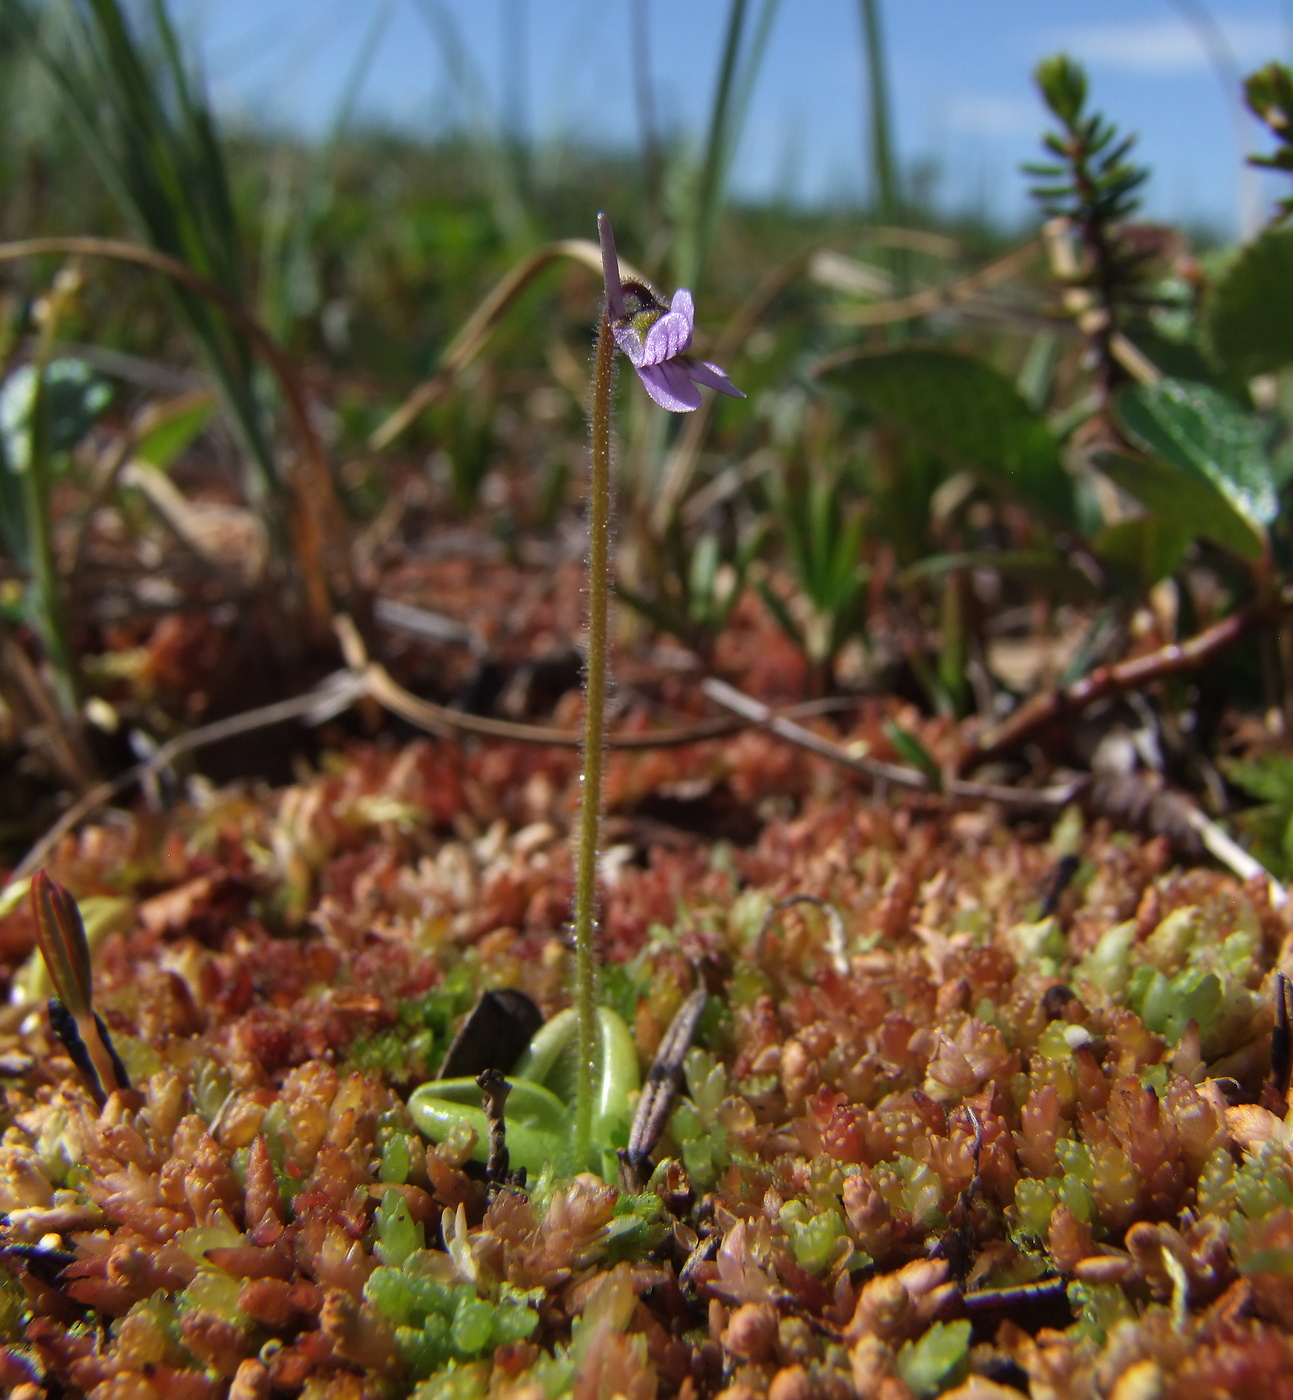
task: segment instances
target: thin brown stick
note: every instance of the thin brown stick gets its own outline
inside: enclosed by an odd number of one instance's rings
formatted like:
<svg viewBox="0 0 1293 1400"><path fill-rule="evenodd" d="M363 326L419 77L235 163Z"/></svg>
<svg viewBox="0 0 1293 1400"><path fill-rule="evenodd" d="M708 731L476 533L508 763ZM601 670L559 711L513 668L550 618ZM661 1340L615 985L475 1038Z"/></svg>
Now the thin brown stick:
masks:
<svg viewBox="0 0 1293 1400"><path fill-rule="evenodd" d="M499 720L456 711L416 697L399 685L382 666L367 661L352 622L343 616L336 626L351 669L335 672L312 691L210 723L169 740L147 759L86 791L30 849L11 873L7 883L23 878L45 862L58 842L99 809L172 764L178 757L229 738L323 711L338 713L366 696L418 728L444 738L462 732L482 737L579 749L583 732ZM721 716L667 729L607 736L608 747L635 750L680 746L724 737L749 726L738 717ZM811 702L790 713L814 713L818 707Z"/></svg>
<svg viewBox="0 0 1293 1400"><path fill-rule="evenodd" d="M433 405L451 388L456 377L481 350L501 318L530 283L553 262L565 257L581 263L600 276L602 271L600 246L587 239L567 239L546 244L510 270L483 299L445 350L433 375L412 391L399 406L370 435L367 444L369 452L381 452L406 430L425 409ZM637 280L645 280L634 268L621 260L622 274Z"/></svg>
<svg viewBox="0 0 1293 1400"><path fill-rule="evenodd" d="M1042 239L1034 237L1019 247L962 278L947 284L884 302L839 308L831 318L841 324L868 326L891 324L928 315L966 300L1020 274L1038 258L1042 251Z"/></svg>
<svg viewBox="0 0 1293 1400"><path fill-rule="evenodd" d="M489 1067L476 1076L476 1081L482 1093L484 1108L489 1126L489 1152L485 1176L492 1193L505 1184L509 1173L510 1157L506 1142L505 1104L511 1088L502 1071Z"/></svg>
<svg viewBox="0 0 1293 1400"><path fill-rule="evenodd" d="M13 698L22 702L43 731L44 746L66 782L74 788L81 788L94 776L94 766L82 735L74 722L62 713L41 676L23 648L4 625L0 622L0 663L9 676L17 693Z"/></svg>
<svg viewBox="0 0 1293 1400"><path fill-rule="evenodd" d="M1062 301L1064 309L1082 334L1093 340L1103 335L1108 356L1139 383L1154 384L1162 378L1162 372L1117 327L1109 328L1107 310L1100 307L1093 292L1089 288L1071 285L1079 276L1078 263L1068 236L1071 226L1067 218L1049 220L1042 232L1053 276L1064 286Z"/></svg>
<svg viewBox="0 0 1293 1400"><path fill-rule="evenodd" d="M849 768L867 778L877 787L892 785L936 797L927 777L917 769L889 763L858 754L815 733L724 682L710 678L701 686L708 697L753 723L765 726L779 737ZM981 802L996 802L1017 808L1052 809L1067 805L1086 784L1085 778L1039 790L970 782L953 777L943 783L943 795L953 799Z"/></svg>
<svg viewBox="0 0 1293 1400"><path fill-rule="evenodd" d="M48 237L0 243L0 263L51 255L94 257L131 264L166 276L217 306L245 333L278 380L301 451L302 481L293 480L293 501L303 576L312 624L317 629L325 629L332 612L328 571L342 603L351 603L356 594L347 538L348 532L321 441L315 429L301 380L293 364L266 329L227 291L177 259L128 241L93 237ZM322 562L329 555L330 570Z"/></svg>
<svg viewBox="0 0 1293 1400"><path fill-rule="evenodd" d="M28 852L10 874L7 884L23 878L43 863L60 840L96 811L144 780L159 773L182 755L235 736L306 715L327 705L343 708L363 694L362 687L347 671L334 675L310 692L220 720L178 736L159 747L153 755L112 779L99 783L82 795ZM350 682L349 691L343 686L346 681Z"/></svg>
<svg viewBox="0 0 1293 1400"><path fill-rule="evenodd" d="M416 696L400 685L381 664L363 659L357 667L354 655L347 650L347 658L354 671L363 676L364 692L386 709L418 727L442 737L463 733L489 738L577 749L583 744L582 730L543 726L466 713ZM748 727L748 721L732 716L718 716L660 730L607 735L606 744L612 749L639 750L674 747L725 737ZM808 706L792 708L791 713L811 712L817 708L811 702ZM349 620L338 619L339 633Z"/></svg>
<svg viewBox="0 0 1293 1400"><path fill-rule="evenodd" d="M978 738L960 757L956 771L963 776L980 764L1016 749L1048 725L1077 714L1109 695L1135 689L1163 678L1199 668L1268 619L1268 610L1250 604L1186 642L1171 644L1149 654L1108 666L1100 666L1072 685L1033 696L996 729Z"/></svg>
<svg viewBox="0 0 1293 1400"><path fill-rule="evenodd" d="M1289 895L1285 886L1264 866L1200 809L1192 804L1186 804L1184 808L1185 820L1198 835L1208 852L1242 881L1261 879L1266 882L1272 907L1281 910L1289 901Z"/></svg>

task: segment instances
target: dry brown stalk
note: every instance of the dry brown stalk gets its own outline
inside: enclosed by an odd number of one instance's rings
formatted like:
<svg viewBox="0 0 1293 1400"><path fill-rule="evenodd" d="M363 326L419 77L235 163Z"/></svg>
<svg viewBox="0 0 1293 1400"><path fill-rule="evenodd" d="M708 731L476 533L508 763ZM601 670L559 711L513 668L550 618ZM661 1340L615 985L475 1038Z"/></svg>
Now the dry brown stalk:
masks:
<svg viewBox="0 0 1293 1400"><path fill-rule="evenodd" d="M981 764L1016 749L1051 724L1077 714L1110 695L1139 688L1166 677L1198 669L1268 618L1268 610L1252 603L1185 642L1170 644L1144 656L1098 668L1075 683L1036 695L1024 703L1006 721L970 744L956 763L957 774L964 775Z"/></svg>

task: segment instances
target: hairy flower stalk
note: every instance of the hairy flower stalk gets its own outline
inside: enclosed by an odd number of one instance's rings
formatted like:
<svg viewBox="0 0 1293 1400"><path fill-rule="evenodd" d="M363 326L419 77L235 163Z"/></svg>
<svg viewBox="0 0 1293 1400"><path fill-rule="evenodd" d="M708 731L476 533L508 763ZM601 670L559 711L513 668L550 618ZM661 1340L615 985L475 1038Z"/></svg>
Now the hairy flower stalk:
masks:
<svg viewBox="0 0 1293 1400"><path fill-rule="evenodd" d="M652 399L671 412L688 412L701 405L697 384L706 384L732 397L743 397L720 367L686 355L693 337L694 309L691 293L679 288L667 308L649 287L636 281L622 282L609 218L598 214L606 298L599 327L592 386L589 575L589 611L581 808L576 857L574 916L578 1042L574 1144L576 1158L581 1167L588 1161L593 1111L593 1088L597 1050L594 937L607 679L611 425L614 355L617 346L627 355Z"/></svg>
<svg viewBox="0 0 1293 1400"><path fill-rule="evenodd" d="M596 868L599 837L607 675L607 647L611 426L611 408L615 347L607 304L601 319L595 359L591 415L591 454L588 642L581 810L576 865L574 930L576 953L575 999L578 1022L578 1071L576 1092L575 1151L581 1169L586 1163L590 1145L596 1042L594 929Z"/></svg>

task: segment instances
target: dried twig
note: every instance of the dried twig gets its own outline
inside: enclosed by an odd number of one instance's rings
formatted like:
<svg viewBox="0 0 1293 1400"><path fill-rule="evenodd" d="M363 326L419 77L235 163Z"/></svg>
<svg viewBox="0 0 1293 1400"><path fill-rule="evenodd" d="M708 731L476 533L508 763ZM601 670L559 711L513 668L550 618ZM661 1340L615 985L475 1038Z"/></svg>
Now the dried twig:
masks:
<svg viewBox="0 0 1293 1400"><path fill-rule="evenodd" d="M492 1189L504 1185L508 1178L510 1157L506 1142L505 1105L511 1086L501 1071L487 1068L477 1076L476 1081L482 1092L485 1112L489 1126L489 1153L486 1168L486 1178Z"/></svg>
<svg viewBox="0 0 1293 1400"><path fill-rule="evenodd" d="M871 326L894 323L926 316L971 298L1020 274L1036 261L1042 251L1042 239L1034 237L1022 245L962 278L947 284L884 302L838 308L831 319L842 324Z"/></svg>
<svg viewBox="0 0 1293 1400"><path fill-rule="evenodd" d="M582 741L579 732L468 714L419 698L398 684L383 666L370 662L351 620L343 616L335 621L351 668L333 673L311 691L194 729L167 742L145 760L84 793L35 844L12 871L9 883L24 877L44 862L60 840L102 807L168 768L177 758L232 737L296 719L320 723L368 697L420 729L444 737L463 732L489 738L577 749ZM660 730L608 735L608 747L635 750L676 747L723 737L747 727L746 719L721 717ZM817 704L796 707L790 713L815 713Z"/></svg>
<svg viewBox="0 0 1293 1400"><path fill-rule="evenodd" d="M567 239L546 244L510 270L483 299L446 349L434 374L411 392L399 407L372 432L366 444L370 452L381 452L404 432L423 411L437 402L450 390L456 377L481 350L500 319L534 278L556 260L567 258L582 263L600 276L602 272L601 251L598 245L583 239ZM646 280L626 262L621 261L621 269L626 276L639 280Z"/></svg>
<svg viewBox="0 0 1293 1400"><path fill-rule="evenodd" d="M426 731L444 736L457 732L492 738L578 749L583 736L579 730L543 726L466 713L417 697L397 683L384 666L370 660L359 634L348 617L340 616L334 622L344 655L353 673L362 677L366 693L385 708ZM660 730L607 735L607 746L618 749L650 749L679 746L727 736L748 726L746 720L721 716ZM812 703L791 709L794 714L813 712L818 708Z"/></svg>
<svg viewBox="0 0 1293 1400"><path fill-rule="evenodd" d="M1070 852L1061 856L1055 864L1048 876L1041 903L1041 914L1043 918L1053 915L1065 890L1079 869L1080 861L1077 855Z"/></svg>
<svg viewBox="0 0 1293 1400"><path fill-rule="evenodd" d="M345 670L329 677L316 688L304 694L235 715L182 734L159 747L153 755L112 779L96 785L75 802L30 850L12 871L8 884L25 877L42 864L59 841L93 813L147 779L160 773L183 755L229 738L279 723L312 715L333 715L363 696L362 681Z"/></svg>
<svg viewBox="0 0 1293 1400"><path fill-rule="evenodd" d="M1285 973L1281 971L1276 973L1275 1000L1275 1025L1272 1035L1270 1060L1271 1068L1267 1083L1269 1105L1277 1112L1287 1112L1290 1082L1293 1077L1293 984Z"/></svg>
<svg viewBox="0 0 1293 1400"><path fill-rule="evenodd" d="M630 1135L626 1157L630 1169L638 1173L643 1172L666 1125L678 1092L685 1058L707 1001L707 993L701 988L691 994L676 1013L660 1044L639 1100Z"/></svg>
<svg viewBox="0 0 1293 1400"><path fill-rule="evenodd" d="M763 725L778 736L862 774L877 785L889 784L937 797L926 776L914 768L892 764L861 755L819 735L719 680L710 677L701 686L708 697L753 723ZM1068 804L1086 784L1086 778L1042 789L1017 788L978 783L952 778L944 784L943 795L956 799L980 802L997 802L1019 808L1054 809Z"/></svg>
<svg viewBox="0 0 1293 1400"><path fill-rule="evenodd" d="M1270 904L1275 908L1283 908L1289 901L1289 894L1284 885L1254 857L1236 842L1214 821L1192 803L1186 803L1183 809L1184 820L1199 836L1209 853L1242 880L1264 879L1268 884Z"/></svg>
<svg viewBox="0 0 1293 1400"><path fill-rule="evenodd" d="M1110 695L1141 687L1159 679L1199 668L1267 619L1267 610L1251 604L1183 643L1174 643L1149 654L1111 665L1099 667L1074 684L1036 695L1019 707L1002 725L978 738L960 757L956 772L966 774L981 764L1018 748L1048 725L1068 719Z"/></svg>

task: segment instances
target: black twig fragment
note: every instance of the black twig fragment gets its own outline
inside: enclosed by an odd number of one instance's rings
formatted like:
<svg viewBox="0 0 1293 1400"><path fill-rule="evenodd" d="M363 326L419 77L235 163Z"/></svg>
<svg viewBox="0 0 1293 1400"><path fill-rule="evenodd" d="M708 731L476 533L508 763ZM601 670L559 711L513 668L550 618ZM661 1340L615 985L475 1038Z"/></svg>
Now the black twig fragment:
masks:
<svg viewBox="0 0 1293 1400"><path fill-rule="evenodd" d="M1271 1049L1271 1070L1268 1082L1275 1098L1281 1105L1286 1104L1293 1072L1293 984L1285 973L1279 971L1276 975L1275 1002L1275 1026L1272 1034Z"/></svg>
<svg viewBox="0 0 1293 1400"><path fill-rule="evenodd" d="M484 1097L484 1108L489 1124L490 1147L486 1170L486 1178L492 1191L508 1183L509 1154L506 1142L504 1107L511 1087L501 1071L491 1068L481 1072L476 1079Z"/></svg>
<svg viewBox="0 0 1293 1400"><path fill-rule="evenodd" d="M48 1011L51 1028L66 1050L87 1089L101 1111L106 1103L107 1095L77 1026L76 1020L59 998L51 996L48 1001Z"/></svg>
<svg viewBox="0 0 1293 1400"><path fill-rule="evenodd" d="M107 1052L117 1079L117 1088L121 1090L127 1090L131 1089L131 1083L124 1064L115 1048L107 1027L101 1016L96 1012L93 1017L102 1043Z"/></svg>
<svg viewBox="0 0 1293 1400"><path fill-rule="evenodd" d="M692 993L675 1015L662 1040L640 1096L631 1131L626 1157L629 1170L645 1175L650 1157L666 1126L676 1098L681 1078L684 1058L691 1044L707 1001L707 993L702 989Z"/></svg>
<svg viewBox="0 0 1293 1400"><path fill-rule="evenodd" d="M713 1258L722 1243L721 1234L713 1233L699 1239L679 1274L679 1284L685 1294L694 1294L696 1287L696 1275L701 1265Z"/></svg>
<svg viewBox="0 0 1293 1400"><path fill-rule="evenodd" d="M980 1290L963 1295L963 1307L972 1324L975 1339L980 1341L991 1340L1002 1322L1008 1320L1028 1333L1034 1333L1043 1327L1062 1329L1072 1324L1073 1314L1067 1295L1067 1283L1062 1277L1013 1287Z"/></svg>
<svg viewBox="0 0 1293 1400"><path fill-rule="evenodd" d="M41 1245L16 1244L0 1247L0 1257L13 1260L43 1282L55 1287L63 1270L76 1261L77 1255L65 1250L49 1248Z"/></svg>
<svg viewBox="0 0 1293 1400"><path fill-rule="evenodd" d="M1043 918L1053 915L1064 892L1079 869L1081 859L1075 854L1069 853L1060 857L1052 869L1048 876L1041 904L1041 914Z"/></svg>

